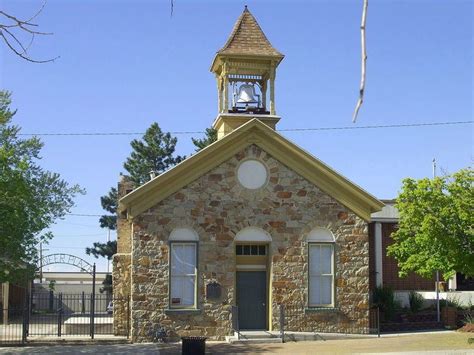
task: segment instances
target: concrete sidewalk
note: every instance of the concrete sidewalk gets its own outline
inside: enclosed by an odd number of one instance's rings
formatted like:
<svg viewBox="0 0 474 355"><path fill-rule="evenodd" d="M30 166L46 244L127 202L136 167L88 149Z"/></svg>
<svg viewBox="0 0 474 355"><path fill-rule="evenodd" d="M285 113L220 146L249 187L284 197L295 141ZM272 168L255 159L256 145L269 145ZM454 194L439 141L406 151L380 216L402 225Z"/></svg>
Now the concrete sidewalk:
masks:
<svg viewBox="0 0 474 355"><path fill-rule="evenodd" d="M206 353L211 354L271 354L275 353L296 355L301 354L345 354L349 353L360 354L457 354L474 354L474 344L468 344L468 338L474 338L473 333L447 332L425 334L421 333L390 336L385 336L381 338L346 339L318 341L291 342L280 344L230 344L223 342L206 342ZM72 345L59 345L28 347L0 348L0 354L130 354L179 354L181 350L181 344L175 343L173 344L122 344L108 345L104 344Z"/></svg>

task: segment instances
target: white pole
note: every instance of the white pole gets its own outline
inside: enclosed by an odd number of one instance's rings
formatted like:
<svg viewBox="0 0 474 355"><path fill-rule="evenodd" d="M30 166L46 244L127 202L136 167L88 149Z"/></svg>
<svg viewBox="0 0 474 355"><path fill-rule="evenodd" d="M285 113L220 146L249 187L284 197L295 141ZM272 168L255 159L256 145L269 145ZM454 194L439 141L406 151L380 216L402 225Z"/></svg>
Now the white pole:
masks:
<svg viewBox="0 0 474 355"><path fill-rule="evenodd" d="M436 283L435 287L436 293L436 297L437 317L437 321L439 324L440 320L440 308L439 289L439 270L436 270ZM433 179L437 178L436 177L436 160L437 159L433 158Z"/></svg>

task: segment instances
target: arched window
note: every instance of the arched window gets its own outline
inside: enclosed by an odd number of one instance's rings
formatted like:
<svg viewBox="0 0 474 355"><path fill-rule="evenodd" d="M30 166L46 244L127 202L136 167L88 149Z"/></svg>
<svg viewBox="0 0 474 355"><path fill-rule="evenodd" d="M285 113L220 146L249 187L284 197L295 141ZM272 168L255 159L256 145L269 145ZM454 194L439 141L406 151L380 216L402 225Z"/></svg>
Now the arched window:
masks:
<svg viewBox="0 0 474 355"><path fill-rule="evenodd" d="M170 308L196 308L197 304L197 252L199 237L197 233L192 229L188 228L176 228L171 233L169 237L170 245L170 275L169 279L170 285L170 300L169 304Z"/></svg>
<svg viewBox="0 0 474 355"><path fill-rule="evenodd" d="M271 236L265 231L263 229L255 227L247 227L238 232L235 238L236 243L237 242L271 242L272 240Z"/></svg>
<svg viewBox="0 0 474 355"><path fill-rule="evenodd" d="M196 241L200 240L198 235L193 229L189 228L175 228L171 233L169 239L171 241Z"/></svg>
<svg viewBox="0 0 474 355"><path fill-rule="evenodd" d="M334 307L334 249L335 239L332 233L328 229L317 227L312 230L307 236L309 260L308 291L308 307Z"/></svg>

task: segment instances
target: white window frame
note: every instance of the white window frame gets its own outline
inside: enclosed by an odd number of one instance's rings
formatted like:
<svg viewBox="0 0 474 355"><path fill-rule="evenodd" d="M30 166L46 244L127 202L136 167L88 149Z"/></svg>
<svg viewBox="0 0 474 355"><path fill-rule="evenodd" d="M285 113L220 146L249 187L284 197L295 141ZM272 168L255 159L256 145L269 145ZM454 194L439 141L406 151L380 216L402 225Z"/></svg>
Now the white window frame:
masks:
<svg viewBox="0 0 474 355"><path fill-rule="evenodd" d="M197 309L197 296L198 284L197 286L198 278L198 271L197 273L198 265L198 243L194 241L185 242L179 241L170 241L169 266L169 308L178 309ZM195 258L195 262L194 273L190 274L172 274L173 252L173 246L189 246L194 246ZM192 305L174 305L172 301L172 282L173 278L178 277L189 277L194 276L194 299Z"/></svg>
<svg viewBox="0 0 474 355"><path fill-rule="evenodd" d="M319 242L309 242L308 245L308 307L335 307L335 276L335 262L334 264L335 256L335 243L327 242L323 243ZM311 289L311 281L312 277L319 277L319 278L331 276L331 302L328 304L323 304L321 303L317 304L311 303L310 295ZM321 246L331 246L331 262L330 260L331 268L331 273L321 273L317 274L312 272L311 267L311 256L310 249L313 247L318 247L321 254ZM322 289L320 286L320 293ZM320 284L322 285L322 281Z"/></svg>

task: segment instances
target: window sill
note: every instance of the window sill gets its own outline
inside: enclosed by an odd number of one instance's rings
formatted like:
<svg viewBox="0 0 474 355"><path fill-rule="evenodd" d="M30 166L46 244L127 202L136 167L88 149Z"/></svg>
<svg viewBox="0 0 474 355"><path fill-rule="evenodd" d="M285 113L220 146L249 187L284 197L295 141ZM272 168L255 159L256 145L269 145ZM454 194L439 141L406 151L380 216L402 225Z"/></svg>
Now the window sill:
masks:
<svg viewBox="0 0 474 355"><path fill-rule="evenodd" d="M197 314L201 313L201 309L197 309L181 308L167 308L169 309L165 309L165 314Z"/></svg>
<svg viewBox="0 0 474 355"><path fill-rule="evenodd" d="M335 313L339 311L339 308L335 307L308 307L306 308L305 309L305 313Z"/></svg>

